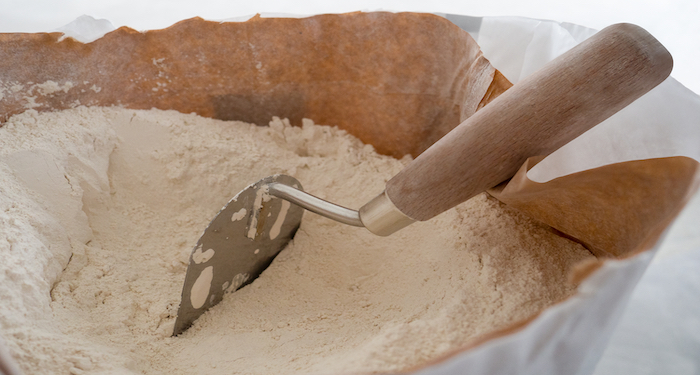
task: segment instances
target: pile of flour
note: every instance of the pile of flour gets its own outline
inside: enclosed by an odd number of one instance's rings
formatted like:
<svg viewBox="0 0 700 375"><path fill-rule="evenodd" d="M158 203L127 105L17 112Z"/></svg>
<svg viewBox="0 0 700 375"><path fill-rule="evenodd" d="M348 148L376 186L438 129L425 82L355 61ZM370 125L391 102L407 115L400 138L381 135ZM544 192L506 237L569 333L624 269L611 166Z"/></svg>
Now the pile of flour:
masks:
<svg viewBox="0 0 700 375"><path fill-rule="evenodd" d="M343 131L305 121L301 129L276 118L267 126L213 120L169 111L82 107L55 113L26 112L11 118L0 130L0 301L0 332L25 374L176 374L369 373L397 371L418 366L462 346L478 336L526 318L576 291L566 280L572 265L592 255L585 249L483 194L427 222L419 222L387 238L377 237L366 230L339 224L307 212L293 241L254 283L228 296L179 337L171 337L189 255L203 229L225 203L240 190L266 176L281 172L298 178L309 192L348 207L357 208L382 191L386 181L410 161L384 157Z"/></svg>

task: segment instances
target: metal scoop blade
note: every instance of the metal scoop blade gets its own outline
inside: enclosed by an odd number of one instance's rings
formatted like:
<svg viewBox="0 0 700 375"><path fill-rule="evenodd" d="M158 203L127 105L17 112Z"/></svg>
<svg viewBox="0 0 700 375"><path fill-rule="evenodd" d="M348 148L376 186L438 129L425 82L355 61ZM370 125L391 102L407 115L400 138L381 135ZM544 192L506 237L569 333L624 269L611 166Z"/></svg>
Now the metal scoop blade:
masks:
<svg viewBox="0 0 700 375"><path fill-rule="evenodd" d="M224 294L232 292L253 281L272 261L293 237L300 225L304 209L287 201L268 195L267 188L269 184L277 182L301 189L301 183L292 177L284 175L275 175L263 179L249 186L234 197L217 215L205 230L191 254L183 288L181 301L173 333L174 337L188 329L198 317L222 300Z"/></svg>

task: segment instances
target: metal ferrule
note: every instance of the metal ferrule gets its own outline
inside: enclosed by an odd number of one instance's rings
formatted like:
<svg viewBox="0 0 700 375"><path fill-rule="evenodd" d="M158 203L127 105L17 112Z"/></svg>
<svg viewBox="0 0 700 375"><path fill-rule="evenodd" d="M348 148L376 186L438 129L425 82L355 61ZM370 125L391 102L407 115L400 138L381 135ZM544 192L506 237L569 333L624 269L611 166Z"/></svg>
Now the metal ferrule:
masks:
<svg viewBox="0 0 700 375"><path fill-rule="evenodd" d="M385 191L360 208L359 215L362 222L366 228L375 234L382 236L387 236L411 224L416 221L406 215L397 208L390 199Z"/></svg>
<svg viewBox="0 0 700 375"><path fill-rule="evenodd" d="M307 210L342 223L359 227L365 227L376 235L387 236L416 221L407 216L392 203L385 191L356 211L331 203L288 185L282 183L274 182L267 185L268 193L272 196L286 200Z"/></svg>

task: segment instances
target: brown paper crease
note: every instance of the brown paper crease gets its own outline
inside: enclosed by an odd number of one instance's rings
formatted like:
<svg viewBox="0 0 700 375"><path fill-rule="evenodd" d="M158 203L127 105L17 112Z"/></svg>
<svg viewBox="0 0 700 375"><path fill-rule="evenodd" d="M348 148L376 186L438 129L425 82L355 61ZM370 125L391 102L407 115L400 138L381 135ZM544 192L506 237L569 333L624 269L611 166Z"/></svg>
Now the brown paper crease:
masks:
<svg viewBox="0 0 700 375"><path fill-rule="evenodd" d="M599 258L622 258L647 249L650 241L652 246L664 230L680 211L695 190L698 171L698 161L685 157L671 157L624 162L605 166L565 176L543 183L537 183L527 178L527 171L543 158L538 157L529 159L509 182L492 189L488 192L503 202L522 211L562 232L578 240Z"/></svg>

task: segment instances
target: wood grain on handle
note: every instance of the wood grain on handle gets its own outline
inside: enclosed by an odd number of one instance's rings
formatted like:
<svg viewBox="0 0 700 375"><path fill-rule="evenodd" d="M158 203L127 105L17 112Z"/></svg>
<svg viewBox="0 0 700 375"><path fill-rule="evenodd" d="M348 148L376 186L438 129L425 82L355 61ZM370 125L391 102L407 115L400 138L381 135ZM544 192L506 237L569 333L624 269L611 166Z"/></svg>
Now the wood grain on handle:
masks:
<svg viewBox="0 0 700 375"><path fill-rule="evenodd" d="M528 157L549 154L614 114L656 86L668 77L672 68L672 58L666 49L652 36L640 27L629 24L618 24L606 28L546 65L541 69L520 82L470 117L424 152L387 183L386 193L396 207L409 217L418 220L427 220L487 189L496 185L513 176Z"/></svg>

